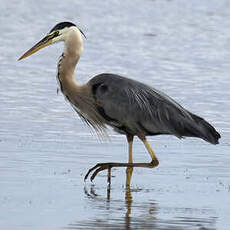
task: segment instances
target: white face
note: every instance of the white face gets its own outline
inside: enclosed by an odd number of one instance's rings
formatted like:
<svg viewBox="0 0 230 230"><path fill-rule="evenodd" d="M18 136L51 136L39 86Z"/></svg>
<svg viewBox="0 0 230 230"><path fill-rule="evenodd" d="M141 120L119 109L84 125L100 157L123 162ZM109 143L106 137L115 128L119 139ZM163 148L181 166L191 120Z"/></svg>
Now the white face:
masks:
<svg viewBox="0 0 230 230"><path fill-rule="evenodd" d="M41 49L49 45L56 43L60 41L64 41L65 43L65 48L69 50L70 51L76 51L80 55L82 51L82 41L83 43L81 31L75 26L71 26L62 29L53 31L49 33L35 45L20 57L19 60L23 59L31 55Z"/></svg>
<svg viewBox="0 0 230 230"><path fill-rule="evenodd" d="M70 37L75 36L75 37L77 36L79 40L82 40L82 36L80 31L79 30L76 26L70 26L72 27L67 27L57 31L53 31L51 34L47 34L50 36L54 36L53 40L52 38L52 43L55 43L61 41L67 41ZM58 33L58 37L57 34L55 37L55 33L56 34Z"/></svg>

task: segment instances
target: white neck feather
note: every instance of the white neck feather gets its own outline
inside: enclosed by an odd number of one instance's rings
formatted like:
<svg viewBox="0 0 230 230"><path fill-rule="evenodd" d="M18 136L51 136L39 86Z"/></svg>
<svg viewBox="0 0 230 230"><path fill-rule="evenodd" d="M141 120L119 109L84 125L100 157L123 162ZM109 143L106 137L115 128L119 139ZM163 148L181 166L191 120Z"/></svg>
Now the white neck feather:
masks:
<svg viewBox="0 0 230 230"><path fill-rule="evenodd" d="M67 95L69 90L70 90L74 87L79 86L75 79L75 68L80 58L83 48L83 44L82 37L80 32L76 27L72 27L72 29L65 35L63 35L63 39L65 43L64 53L62 55L58 63L58 73L57 77L60 84L60 87L65 96L66 95Z"/></svg>

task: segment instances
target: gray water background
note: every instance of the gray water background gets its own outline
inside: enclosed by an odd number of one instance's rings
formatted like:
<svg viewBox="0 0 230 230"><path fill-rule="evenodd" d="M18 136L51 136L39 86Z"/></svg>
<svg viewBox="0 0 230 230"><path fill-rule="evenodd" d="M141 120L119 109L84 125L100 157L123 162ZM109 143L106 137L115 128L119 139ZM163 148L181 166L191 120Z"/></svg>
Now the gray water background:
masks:
<svg viewBox="0 0 230 230"><path fill-rule="evenodd" d="M0 25L1 29L0 44L0 190L0 229L24 230L29 229L211 229L229 229L230 221L230 155L229 150L230 114L229 106L230 96L229 83L230 62L230 2L226 0L199 0L187 1L183 0L75 1L14 1L0 0ZM98 162L115 161L126 162L128 157L125 137L109 131L110 141L100 141L82 122L62 96L56 94L56 63L64 45L59 44L45 49L18 63L17 59L49 31L57 23L66 20L74 22L85 32L87 38L84 42L84 51L76 72L77 81L83 83L101 72L112 72L141 81L165 92L191 111L204 117L220 131L222 138L219 145L214 146L194 138L180 140L171 136L162 136L148 138L160 161L159 167L155 169L134 169L131 194L127 194L124 188L125 180L125 169L112 169L112 187L110 193L110 200L107 199L106 173L102 173L95 180L94 186L90 182L84 183L83 178L88 168ZM149 162L149 157L141 142L134 140L134 162ZM124 198L128 195L133 197L129 202Z"/></svg>

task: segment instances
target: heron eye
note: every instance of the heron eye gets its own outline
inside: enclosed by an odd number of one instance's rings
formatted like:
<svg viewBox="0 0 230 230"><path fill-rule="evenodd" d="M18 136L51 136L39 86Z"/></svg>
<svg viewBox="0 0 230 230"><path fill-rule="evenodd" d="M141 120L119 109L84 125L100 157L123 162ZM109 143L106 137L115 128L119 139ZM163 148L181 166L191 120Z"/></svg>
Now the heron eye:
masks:
<svg viewBox="0 0 230 230"><path fill-rule="evenodd" d="M50 38L48 39L52 39L58 36L59 35L59 31L56 31L48 37Z"/></svg>

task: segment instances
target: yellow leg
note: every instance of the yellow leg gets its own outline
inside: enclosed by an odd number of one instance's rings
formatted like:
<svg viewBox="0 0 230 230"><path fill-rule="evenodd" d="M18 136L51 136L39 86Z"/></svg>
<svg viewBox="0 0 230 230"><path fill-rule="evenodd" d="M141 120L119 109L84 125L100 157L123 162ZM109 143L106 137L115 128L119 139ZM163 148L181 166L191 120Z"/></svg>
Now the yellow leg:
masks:
<svg viewBox="0 0 230 230"><path fill-rule="evenodd" d="M145 146L152 159L152 162L151 162L153 166L154 167L155 167L160 164L159 163L159 162L155 154L146 138L147 137L138 137L141 139Z"/></svg>
<svg viewBox="0 0 230 230"><path fill-rule="evenodd" d="M127 135L127 139L129 146L129 154L128 163L133 163L132 150L133 140L133 136L129 135ZM133 169L133 167L127 167L126 172L126 188L130 188L130 183L132 175Z"/></svg>
<svg viewBox="0 0 230 230"><path fill-rule="evenodd" d="M131 135L127 135L127 140L129 144L129 162L127 163L110 162L104 163L99 163L94 166L95 167L90 168L85 176L84 180L86 180L91 172L93 172L92 177L91 175L90 179L92 182L99 172L108 169L108 182L110 185L111 177L111 168L116 167L126 167L126 188L130 189L130 183L132 175L133 169L133 167L138 167L153 168L157 166L158 166L159 162L145 136L137 136L141 139L150 155L152 159L153 160L149 163L133 163L132 152L133 136Z"/></svg>

